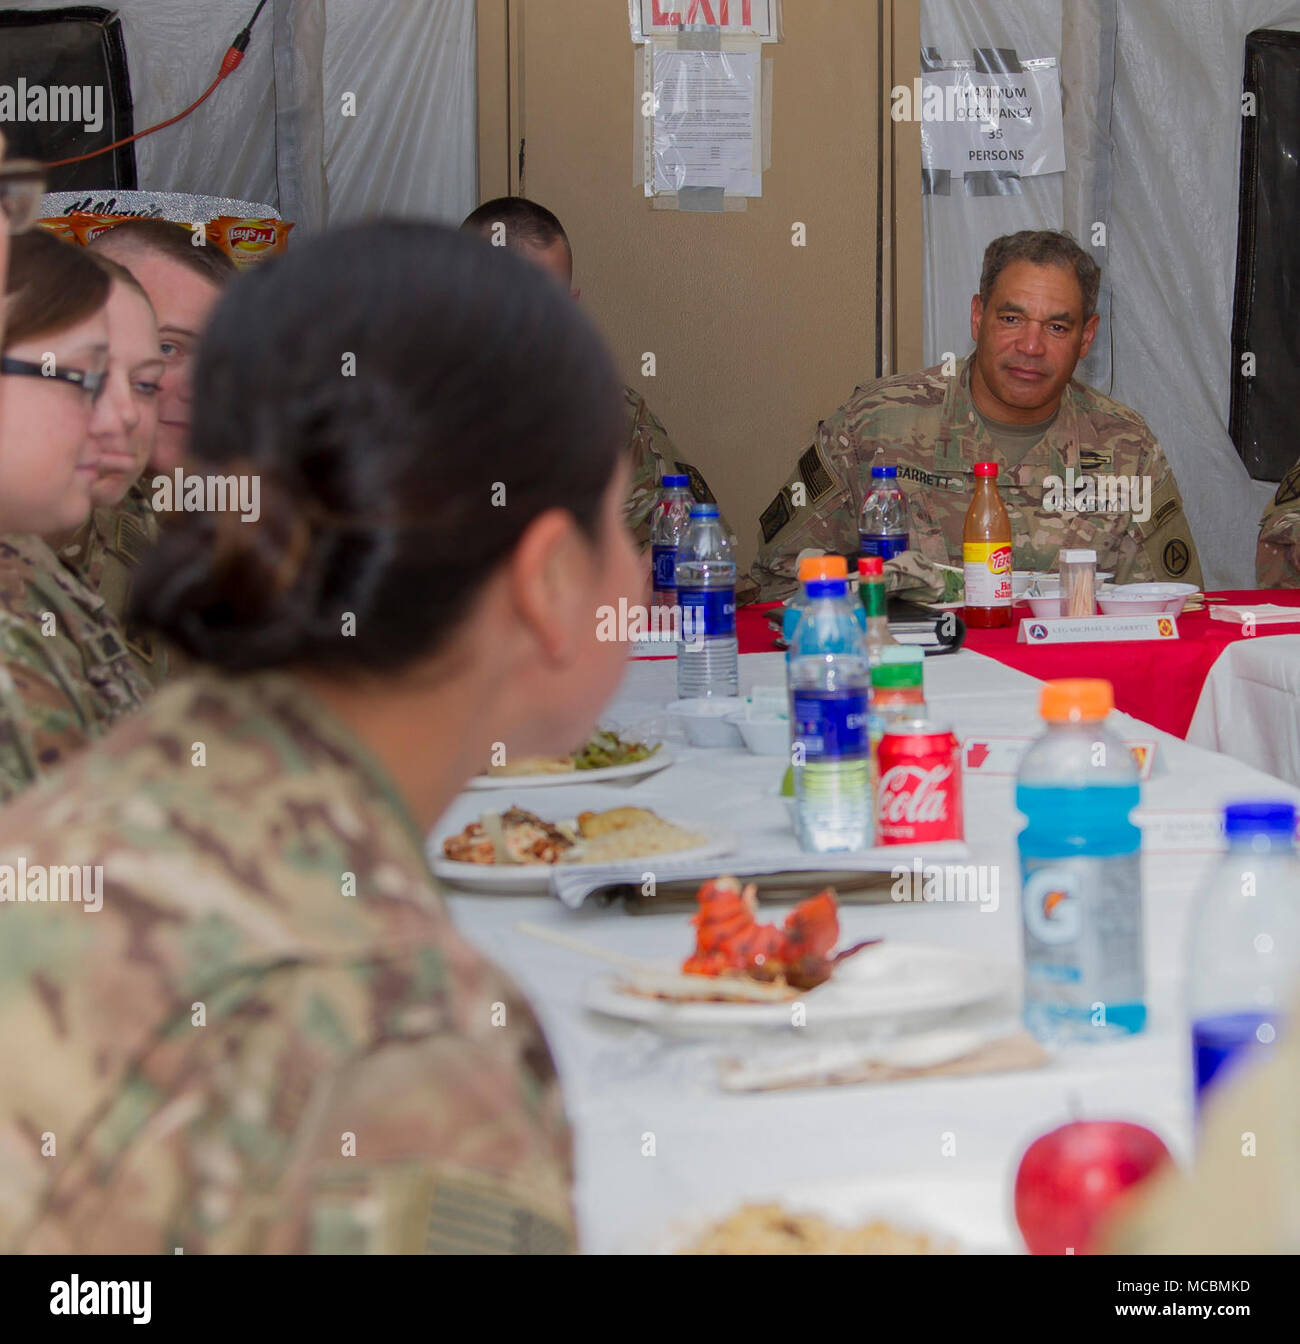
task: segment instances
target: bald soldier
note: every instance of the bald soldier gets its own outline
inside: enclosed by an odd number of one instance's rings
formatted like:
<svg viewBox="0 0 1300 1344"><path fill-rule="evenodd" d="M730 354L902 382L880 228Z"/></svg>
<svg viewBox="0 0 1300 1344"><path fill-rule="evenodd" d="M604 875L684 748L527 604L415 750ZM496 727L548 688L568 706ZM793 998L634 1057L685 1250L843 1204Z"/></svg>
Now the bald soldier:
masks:
<svg viewBox="0 0 1300 1344"><path fill-rule="evenodd" d="M1300 462L1296 463L1280 483L1273 500L1263 515L1257 547L1256 574L1258 588L1300 587Z"/></svg>
<svg viewBox="0 0 1300 1344"><path fill-rule="evenodd" d="M760 549L752 571L765 599L783 597L795 588L798 557L805 551L858 552L857 520L874 465L895 465L911 512L910 550L885 562L888 590L915 600L938 600L960 594L963 523L972 498L977 461L998 463L998 488L1011 519L1015 567L1049 572L1062 546L1096 549L1099 570L1114 573L1116 582L1171 580L1202 584L1199 559L1167 457L1140 414L1072 378L1095 338L1100 269L1067 233L1028 231L995 239L985 252L979 292L971 301L971 332L977 348L966 360L868 383L818 428L816 438L760 519Z"/></svg>
<svg viewBox="0 0 1300 1344"><path fill-rule="evenodd" d="M663 474L687 474L694 499L704 504L717 502L700 472L691 464L682 460L668 433L639 392L625 386L623 411L633 478L625 509L625 520L642 551L650 545L650 517ZM506 246L545 270L577 298L581 291L572 290L573 258L571 244L558 218L548 209L524 197L501 197L481 205L466 218L461 227L478 233L497 245ZM724 528L732 533L724 518Z"/></svg>

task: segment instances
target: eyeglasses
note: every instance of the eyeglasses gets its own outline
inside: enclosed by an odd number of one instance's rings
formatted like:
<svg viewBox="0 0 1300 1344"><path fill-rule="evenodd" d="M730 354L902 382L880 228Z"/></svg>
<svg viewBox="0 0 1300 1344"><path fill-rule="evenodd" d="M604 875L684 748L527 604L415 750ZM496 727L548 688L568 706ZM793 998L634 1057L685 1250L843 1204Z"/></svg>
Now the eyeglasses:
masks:
<svg viewBox="0 0 1300 1344"><path fill-rule="evenodd" d="M45 169L42 164L28 159L0 163L0 208L8 218L10 233L17 234L29 229L39 217L40 203L45 190Z"/></svg>
<svg viewBox="0 0 1300 1344"><path fill-rule="evenodd" d="M35 377L66 382L77 386L92 402L97 400L104 386L107 375L106 371L95 371L74 369L58 370L47 370L43 364L2 356L0 360L0 374Z"/></svg>

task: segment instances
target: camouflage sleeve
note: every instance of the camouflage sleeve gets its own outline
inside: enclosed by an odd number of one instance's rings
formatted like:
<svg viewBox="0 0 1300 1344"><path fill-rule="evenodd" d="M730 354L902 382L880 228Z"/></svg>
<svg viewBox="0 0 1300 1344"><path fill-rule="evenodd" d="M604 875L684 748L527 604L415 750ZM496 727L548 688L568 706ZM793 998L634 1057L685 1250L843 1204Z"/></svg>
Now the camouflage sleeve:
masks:
<svg viewBox="0 0 1300 1344"><path fill-rule="evenodd" d="M444 949L417 938L409 948L343 965L287 962L248 968L182 995L169 1025L141 1055L117 1092L67 1148L37 1217L20 1240L26 1250L158 1253L345 1253L565 1252L574 1249L571 1143L550 1054L530 1009L495 969L482 962L470 995L452 993L467 969L452 970L440 954ZM123 894L105 890L105 908Z"/></svg>
<svg viewBox="0 0 1300 1344"><path fill-rule="evenodd" d="M839 414L820 424L816 439L800 457L794 471L759 518L759 551L750 573L764 601L778 600L791 594L797 586L798 560L805 554L828 553L850 555L858 550L857 520L852 485L848 476L852 444Z"/></svg>
<svg viewBox="0 0 1300 1344"><path fill-rule="evenodd" d="M1284 478L1262 518L1257 547L1256 582L1260 588L1300 587L1300 461Z"/></svg>
<svg viewBox="0 0 1300 1344"><path fill-rule="evenodd" d="M625 521L642 550L650 545L650 517L663 474L673 473L687 475L695 501L702 503L718 503L699 469L681 458L665 427L649 408L643 397L630 388L626 392L629 427L629 456L632 467L632 483L624 512ZM735 535L725 517L719 513L724 529L735 539Z"/></svg>
<svg viewBox="0 0 1300 1344"><path fill-rule="evenodd" d="M1144 522L1135 520L1136 538L1127 538L1121 547L1115 583L1151 581L1173 581L1190 583L1202 588L1204 582L1198 555L1181 497L1171 466L1161 446L1148 431L1149 443L1138 470L1150 484L1150 514Z"/></svg>
<svg viewBox="0 0 1300 1344"><path fill-rule="evenodd" d="M91 738L88 723L53 652L54 640L36 635L26 621L0 610L0 746L0 801L6 800L83 748Z"/></svg>

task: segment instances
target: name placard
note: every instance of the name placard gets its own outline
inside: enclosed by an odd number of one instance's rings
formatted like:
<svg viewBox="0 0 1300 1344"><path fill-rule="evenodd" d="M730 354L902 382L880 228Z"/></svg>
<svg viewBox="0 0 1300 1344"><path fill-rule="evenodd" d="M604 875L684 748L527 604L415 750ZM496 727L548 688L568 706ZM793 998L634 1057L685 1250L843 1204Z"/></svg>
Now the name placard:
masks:
<svg viewBox="0 0 1300 1344"><path fill-rule="evenodd" d="M1162 613L1130 616L1099 616L1087 618L1027 618L1021 621L1017 638L1020 643L1055 644L1082 642L1115 642L1178 639L1179 635L1176 617Z"/></svg>
<svg viewBox="0 0 1300 1344"><path fill-rule="evenodd" d="M1016 774L1022 757L1035 738L1028 736L998 735L983 735L962 740L962 765L965 776L975 775L1008 777ZM1157 741L1153 739L1124 739L1124 743L1132 756L1141 781L1149 780L1155 764Z"/></svg>

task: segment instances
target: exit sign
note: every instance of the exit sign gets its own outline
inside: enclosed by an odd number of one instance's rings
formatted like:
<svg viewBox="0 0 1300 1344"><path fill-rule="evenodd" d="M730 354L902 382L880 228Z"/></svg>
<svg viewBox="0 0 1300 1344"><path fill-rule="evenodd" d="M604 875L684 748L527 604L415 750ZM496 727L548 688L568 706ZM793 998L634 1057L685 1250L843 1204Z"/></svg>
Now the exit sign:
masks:
<svg viewBox="0 0 1300 1344"><path fill-rule="evenodd" d="M766 41L779 41L781 36L780 0L639 0L639 16L633 19L632 37L636 43L657 37L672 37L681 26L704 25L717 28L726 33L756 35Z"/></svg>

